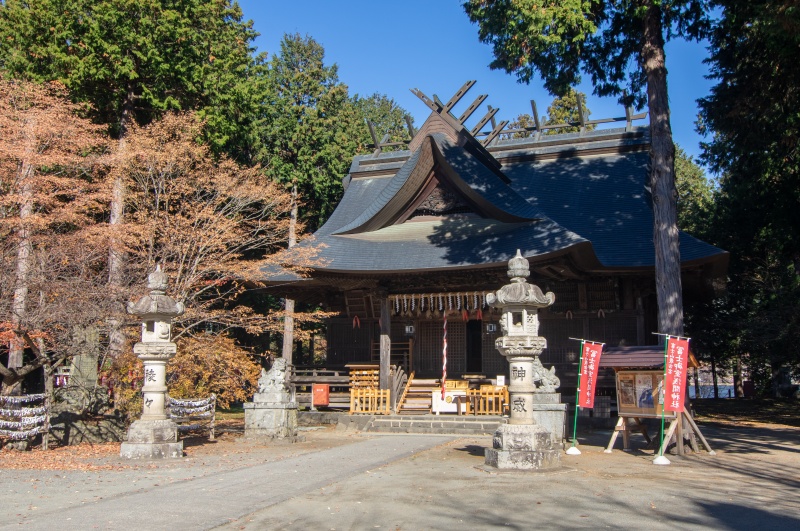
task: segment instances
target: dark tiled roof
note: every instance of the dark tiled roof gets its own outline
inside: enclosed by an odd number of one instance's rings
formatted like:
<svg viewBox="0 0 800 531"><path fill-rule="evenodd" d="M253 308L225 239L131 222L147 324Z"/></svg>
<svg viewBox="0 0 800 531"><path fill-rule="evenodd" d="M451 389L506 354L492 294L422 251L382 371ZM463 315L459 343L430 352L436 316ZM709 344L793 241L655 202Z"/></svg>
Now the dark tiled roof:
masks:
<svg viewBox="0 0 800 531"><path fill-rule="evenodd" d="M504 172L512 181L512 187L531 203L561 225L591 241L597 257L604 266L614 268L653 267L655 258L653 239L653 214L650 204L650 194L646 187L648 175L649 154L645 151L627 153L551 159L538 162L522 162L503 165ZM686 234L680 234L681 261L688 262L724 252Z"/></svg>
<svg viewBox="0 0 800 531"><path fill-rule="evenodd" d="M604 348L600 362L600 368L609 367L617 369L630 368L663 368L664 364L664 347L658 346L628 346L624 347L610 347ZM689 367L698 367L699 365L694 355L690 352L688 363Z"/></svg>
<svg viewBox="0 0 800 531"><path fill-rule="evenodd" d="M414 154L404 151L354 157L344 197L329 220L314 236L322 245L318 254L325 264L318 269L329 271L373 272L434 270L494 266L508 261L519 247L524 256L534 261L568 253L575 264L586 270L652 268L654 263L653 216L646 184L649 160L646 128L629 131L592 132L585 135L561 135L536 142L527 139L497 142L488 149L502 165L501 173L442 134L430 134ZM401 210L406 208L435 162L438 174L470 201L484 217L450 216L445 219L421 221L413 219L394 225ZM682 263L727 263L727 253L683 233L680 237Z"/></svg>
<svg viewBox="0 0 800 531"><path fill-rule="evenodd" d="M505 223L479 218L458 219L410 222L386 227L380 230L350 235L335 235L318 239L325 245L320 250L320 258L328 262L324 269L328 271L398 271L441 270L453 267L468 267L480 265L499 265L506 262L515 255L517 249L521 249L525 256L535 258L566 251L573 247L583 246L590 251L589 244L586 240L547 219L516 223Z"/></svg>

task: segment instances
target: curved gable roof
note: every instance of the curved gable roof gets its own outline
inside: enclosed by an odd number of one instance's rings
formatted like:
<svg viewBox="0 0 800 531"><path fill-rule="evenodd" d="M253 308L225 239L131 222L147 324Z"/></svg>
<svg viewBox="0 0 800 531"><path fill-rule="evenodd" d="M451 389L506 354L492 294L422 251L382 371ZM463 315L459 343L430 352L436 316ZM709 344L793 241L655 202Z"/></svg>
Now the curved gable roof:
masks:
<svg viewBox="0 0 800 531"><path fill-rule="evenodd" d="M507 184L496 172L489 168L467 150L455 144L445 134L435 133L428 137L367 206L361 205L362 211L354 220L331 232L335 234L352 234L378 230L395 223L418 196L436 170L438 179L444 179L485 217L511 223L541 219L545 217Z"/></svg>

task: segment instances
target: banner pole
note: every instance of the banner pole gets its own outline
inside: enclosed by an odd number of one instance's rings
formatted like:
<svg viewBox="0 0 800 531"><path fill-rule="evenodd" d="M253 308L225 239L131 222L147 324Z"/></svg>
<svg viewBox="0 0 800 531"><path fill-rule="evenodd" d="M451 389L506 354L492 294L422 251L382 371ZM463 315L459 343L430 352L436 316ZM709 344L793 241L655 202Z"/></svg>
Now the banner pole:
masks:
<svg viewBox="0 0 800 531"><path fill-rule="evenodd" d="M663 394L662 404L661 425L659 451L659 455L653 460L654 464L661 465L669 465L670 461L663 455L664 439L664 426L666 399L666 381L667 359L670 335L658 334L659 335L665 335L664 358L664 378L662 384L662 392L659 394Z"/></svg>
<svg viewBox="0 0 800 531"><path fill-rule="evenodd" d="M572 446L565 453L569 455L579 455L581 454L580 450L576 447L577 437L576 433L577 427L577 418L579 410L579 399L582 371L582 360L585 340L580 340L580 351L578 369L578 380L576 390L576 399L574 416L573 431Z"/></svg>

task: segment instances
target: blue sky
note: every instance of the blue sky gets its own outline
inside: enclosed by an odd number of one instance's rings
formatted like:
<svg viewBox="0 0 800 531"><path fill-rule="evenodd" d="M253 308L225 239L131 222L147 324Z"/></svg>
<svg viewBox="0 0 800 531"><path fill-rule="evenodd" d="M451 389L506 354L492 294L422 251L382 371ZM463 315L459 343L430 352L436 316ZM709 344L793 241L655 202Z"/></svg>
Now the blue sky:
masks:
<svg viewBox="0 0 800 531"><path fill-rule="evenodd" d="M486 104L500 109L496 118L512 120L521 113L530 113L530 100L535 99L541 115L553 99L538 81L525 86L516 82L516 76L488 69L492 56L490 47L479 42L477 27L471 23L461 7L462 0L407 0L395 1L373 0L296 0L288 1L260 0L239 0L245 18L253 20L255 30L262 34L256 41L259 50L271 55L279 50L279 43L285 33L308 34L325 47L327 64L337 63L340 80L349 86L351 94L369 95L376 92L388 95L410 113L419 126L430 111L409 89L418 88L430 97L435 93L445 102L469 79L478 81L453 112L457 115L480 94L490 95L482 107L472 117L478 120L486 111ZM701 137L693 130L697 112L696 99L706 95L713 83L705 78L707 67L701 61L708 55L703 44L675 41L667 45L668 82L674 139L691 155L698 156ZM578 88L588 95L587 104L594 118L621 116L625 113L614 99L593 97L591 85L585 82Z"/></svg>

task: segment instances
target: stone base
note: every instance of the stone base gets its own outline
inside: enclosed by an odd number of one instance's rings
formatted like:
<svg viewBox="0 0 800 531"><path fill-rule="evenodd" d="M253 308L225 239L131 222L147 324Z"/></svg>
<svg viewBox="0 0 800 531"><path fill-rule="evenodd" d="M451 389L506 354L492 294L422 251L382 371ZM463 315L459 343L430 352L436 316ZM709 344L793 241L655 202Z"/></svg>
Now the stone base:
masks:
<svg viewBox="0 0 800 531"><path fill-rule="evenodd" d="M133 443L123 442L121 445L120 457L132 459L158 459L183 458L183 441L170 443Z"/></svg>
<svg viewBox="0 0 800 531"><path fill-rule="evenodd" d="M501 469L532 470L555 468L560 466L560 448L552 442L551 434L542 427L537 425L516 425L506 424L499 427L495 433L493 441L493 448L485 449L485 465Z"/></svg>
<svg viewBox="0 0 800 531"><path fill-rule="evenodd" d="M299 440L297 434L297 406L296 402L282 403L249 402L244 404L245 416L245 437L254 438L287 439L294 441Z"/></svg>
<svg viewBox="0 0 800 531"><path fill-rule="evenodd" d="M534 393L531 408L533 412L533 419L535 424L542 427L551 434L551 438L553 445L559 449L563 449L564 445L564 431L566 415L566 404L560 402L561 397L560 393Z"/></svg>
<svg viewBox="0 0 800 531"><path fill-rule="evenodd" d="M166 419L136 421L129 427L127 441L122 443L120 455L125 458L136 459L155 459L178 458L183 457L183 443L177 440L177 426L172 420Z"/></svg>

